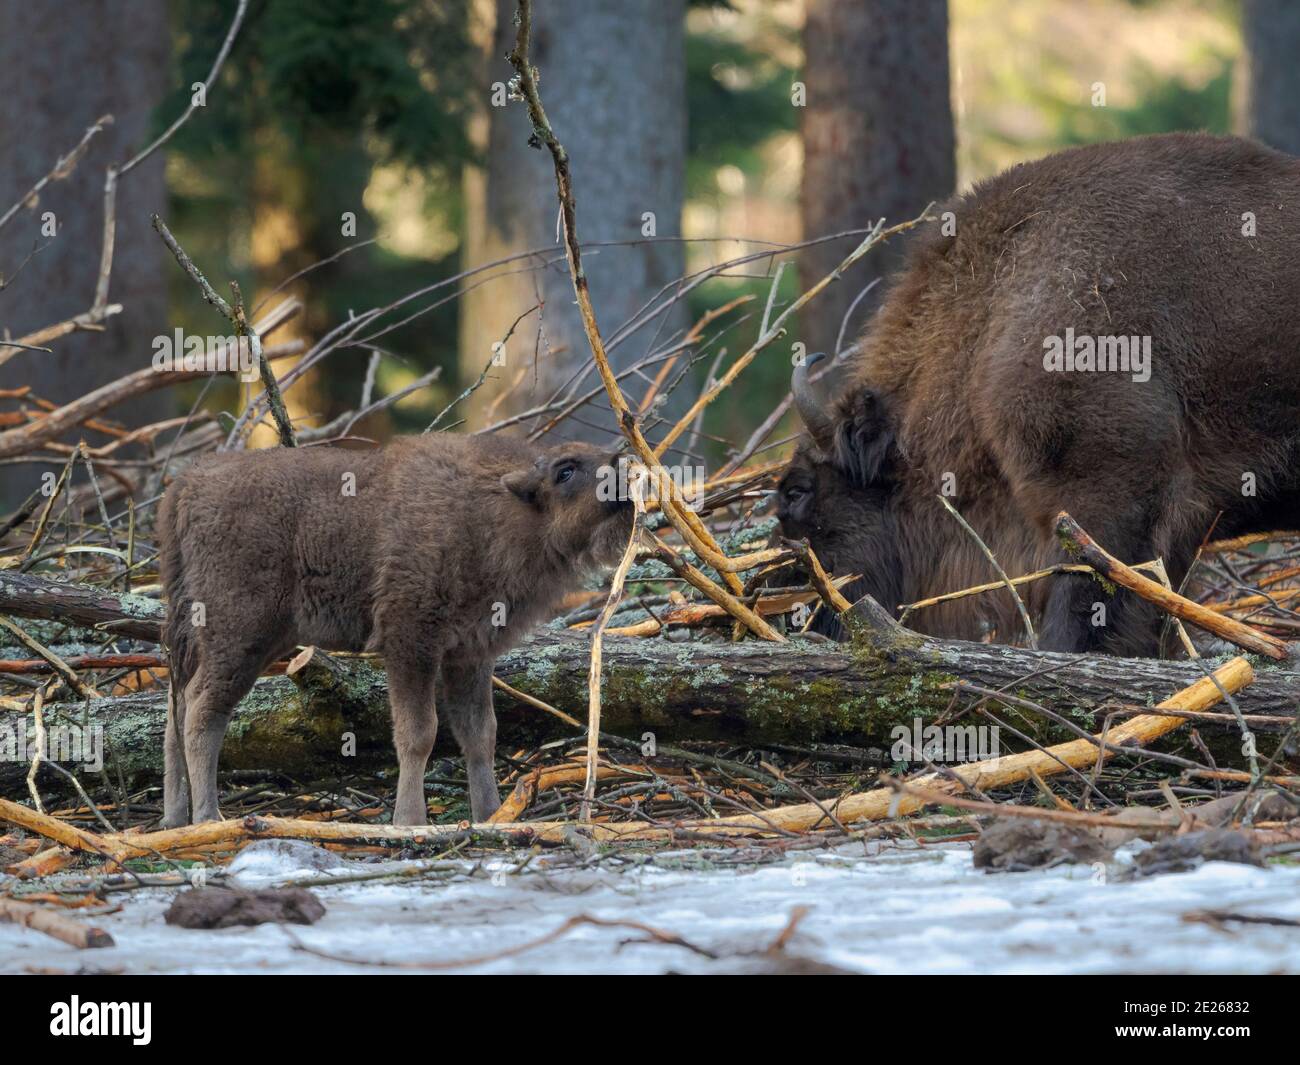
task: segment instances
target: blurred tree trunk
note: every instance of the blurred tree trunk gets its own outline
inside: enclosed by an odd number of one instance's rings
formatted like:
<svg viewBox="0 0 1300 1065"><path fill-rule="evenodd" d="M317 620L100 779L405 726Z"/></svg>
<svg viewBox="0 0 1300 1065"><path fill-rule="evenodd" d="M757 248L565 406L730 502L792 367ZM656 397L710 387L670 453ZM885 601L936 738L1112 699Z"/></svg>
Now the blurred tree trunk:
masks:
<svg viewBox="0 0 1300 1065"><path fill-rule="evenodd" d="M272 123L256 131L259 150L252 164L250 258L258 279L255 304L283 284L285 279L333 256L352 239L341 236L341 219L346 211L357 215L358 234L369 236L376 228L365 207L364 194L372 165L359 135L349 128L316 132L302 143L293 143ZM283 397L291 419L313 426L326 424L334 414L356 407L368 352L340 353L308 373ZM359 287L369 262L361 255L346 255L331 265L327 283L320 275L305 277L275 293L267 308L293 296L303 301L304 311L275 335L277 343L298 339L306 349L337 323L336 310L329 302L329 288L350 292L349 279ZM250 447L277 447L279 434L269 416L250 435ZM242 402L261 392L260 381L243 387ZM296 360L279 365L277 372L283 374Z"/></svg>
<svg viewBox="0 0 1300 1065"><path fill-rule="evenodd" d="M56 9L37 3L0 3L0 69L7 73L0 97L0 143L5 147L0 173L0 214L6 211L78 143L88 126L108 112L115 121L93 140L70 177L47 186L34 210L22 210L0 233L0 274L10 277L35 245L44 246L0 294L0 329L15 337L87 311L93 302L100 261L105 167L123 162L148 142L154 110L167 88L171 44L165 0L64 0ZM74 333L49 343L52 353L20 352L0 369L0 389L29 385L38 396L56 402L71 400L132 370L148 365L154 336L168 332L165 251L149 223L152 212L165 214L164 151L123 177L117 193L116 239L108 301L124 305L122 313L108 320L106 331ZM134 426L169 414L174 399L162 391L109 411L109 417ZM0 467L0 498L9 505L22 500L37 486L42 465ZM42 214L52 210L57 221L57 236L42 236ZM103 442L99 434L87 433L90 443Z"/></svg>
<svg viewBox="0 0 1300 1065"><path fill-rule="evenodd" d="M1246 0L1243 10L1243 32L1244 50L1241 79L1240 116L1245 134L1284 152L1300 157L1300 4L1293 0Z"/></svg>
<svg viewBox="0 0 1300 1065"><path fill-rule="evenodd" d="M914 216L929 202L952 194L955 182L954 132L949 85L947 0L807 0L804 34L806 102L800 118L805 157L800 201L804 239L871 225L883 215L890 225ZM898 243L870 254L815 301L800 322L800 338L810 351L833 353L844 317L866 285L883 277L898 260ZM800 256L801 281L806 287L832 271L861 238L852 238L814 246ZM850 345L878 302L882 287L879 283L856 306L844 332L843 346Z"/></svg>
<svg viewBox="0 0 1300 1065"><path fill-rule="evenodd" d="M547 113L572 162L579 235L583 242L641 240L650 214L657 237L680 237L686 142L684 0L550 0L535 7L531 51ZM556 232L558 207L551 156L528 146L529 122L521 102L486 107L476 129L486 168L470 168L466 178L467 239L464 266L469 269L528 249L547 248L547 255L492 271L503 276L480 286L483 274L467 279L461 307L461 380L466 386L476 381L516 318L542 301L540 340L537 311L525 318L505 346L503 362L455 417L470 417L470 428L542 404L591 361ZM592 249L583 258L598 319L606 341L664 286L685 272L682 244L665 242ZM499 101L512 72L501 58L515 46L514 0L499 0L482 83ZM663 324L652 323L610 354L616 369L635 361L686 325L685 307L678 305ZM609 440L608 436L570 420L559 431L562 437ZM606 403L579 412L581 420L613 426ZM594 372L584 380L583 391L600 384ZM639 398L646 385L633 380L632 399ZM513 384L513 390L493 408L493 399ZM493 3L479 4L491 19Z"/></svg>

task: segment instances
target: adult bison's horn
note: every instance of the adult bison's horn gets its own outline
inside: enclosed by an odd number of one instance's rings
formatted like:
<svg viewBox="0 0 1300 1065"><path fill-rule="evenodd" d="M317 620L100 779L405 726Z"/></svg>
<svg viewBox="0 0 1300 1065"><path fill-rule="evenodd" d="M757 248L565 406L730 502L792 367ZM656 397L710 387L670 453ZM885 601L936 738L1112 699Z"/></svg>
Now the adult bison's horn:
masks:
<svg viewBox="0 0 1300 1065"><path fill-rule="evenodd" d="M826 357L825 353L816 353L806 357L793 370L791 384L793 398L796 409L810 434L819 445L824 446L830 442L832 435L832 422L826 410L825 403L809 379L809 369Z"/></svg>

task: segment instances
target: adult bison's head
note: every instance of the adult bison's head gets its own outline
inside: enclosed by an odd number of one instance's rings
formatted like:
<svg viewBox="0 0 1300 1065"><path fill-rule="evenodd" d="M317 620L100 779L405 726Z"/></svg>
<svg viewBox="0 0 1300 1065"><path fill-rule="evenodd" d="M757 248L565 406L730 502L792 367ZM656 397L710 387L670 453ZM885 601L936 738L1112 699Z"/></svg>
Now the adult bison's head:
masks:
<svg viewBox="0 0 1300 1065"><path fill-rule="evenodd" d="M800 444L778 485L776 512L785 537L808 540L826 570L835 575L860 574L862 579L844 591L850 602L867 593L891 611L899 602L902 588L897 503L898 454L893 430L881 399L869 389L856 388L833 402L827 401L808 373L823 356L815 354L796 367L791 380L795 406L808 432L809 439ZM829 621L818 630L838 634L839 628Z"/></svg>

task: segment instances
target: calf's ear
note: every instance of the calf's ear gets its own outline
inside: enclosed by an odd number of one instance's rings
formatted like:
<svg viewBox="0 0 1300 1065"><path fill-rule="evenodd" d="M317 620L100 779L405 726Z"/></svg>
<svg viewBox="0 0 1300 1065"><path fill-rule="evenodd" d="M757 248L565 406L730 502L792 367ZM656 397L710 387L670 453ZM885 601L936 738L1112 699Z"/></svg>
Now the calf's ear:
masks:
<svg viewBox="0 0 1300 1065"><path fill-rule="evenodd" d="M504 488L529 505L536 505L541 484L541 473L536 468L516 471L503 475L500 482Z"/></svg>
<svg viewBox="0 0 1300 1065"><path fill-rule="evenodd" d="M842 416L837 422L833 445L835 464L850 480L864 487L877 485L891 478L897 456L896 436L883 402L876 393L868 389L861 389L842 410Z"/></svg>

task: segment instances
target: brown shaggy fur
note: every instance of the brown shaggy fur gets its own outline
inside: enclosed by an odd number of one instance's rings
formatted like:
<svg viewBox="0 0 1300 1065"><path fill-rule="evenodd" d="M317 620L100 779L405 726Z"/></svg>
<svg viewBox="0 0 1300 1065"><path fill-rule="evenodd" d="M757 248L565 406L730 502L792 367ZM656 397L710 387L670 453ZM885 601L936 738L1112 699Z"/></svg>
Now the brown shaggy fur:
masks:
<svg viewBox="0 0 1300 1065"><path fill-rule="evenodd" d="M629 503L599 498L598 479L615 457L586 445L561 445L544 451L510 438L435 435L401 439L383 450L283 449L213 455L172 484L160 508L161 573L169 604L164 638L173 661L165 751L165 825L174 826L218 817L216 772L220 746L234 708L267 664L303 643L341 651L377 650L386 664L400 773L394 822L421 825L427 820L422 777L437 734L437 708L446 716L466 758L473 816L481 821L500 805L493 770L495 734L490 678L495 658L521 639L588 571L616 560L632 528Z"/></svg>
<svg viewBox="0 0 1300 1065"><path fill-rule="evenodd" d="M936 499L951 474L956 505L1011 575L1064 560L1052 530L1056 513L1065 508L1112 553L1128 562L1163 556L1177 586L1203 538L1300 525L1300 161L1239 138L1174 134L1075 149L1015 167L943 207L957 216L954 237L931 224L862 340L862 352L831 408L832 428L801 448L779 488L779 513L787 535L807 537L831 569L866 574L860 590L890 606L994 579L987 560ZM1158 618L1127 593L1112 601L1089 577L1041 581L1029 595L1043 648L1154 654ZM1079 336L1151 336L1150 381L1117 372L1046 372L1043 340L1069 328ZM1021 634L1009 594L975 597L912 615L917 627L947 637L1012 639ZM1245 211L1256 218L1257 235L1242 235ZM1242 493L1246 473L1254 475L1256 495ZM1095 624L1097 602L1107 603L1105 623Z"/></svg>

